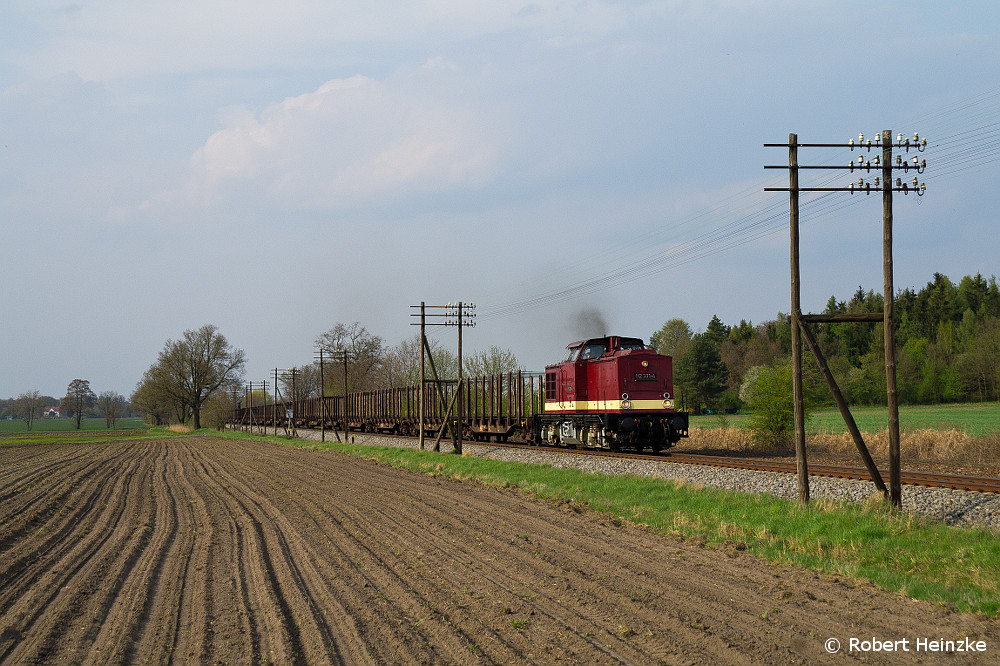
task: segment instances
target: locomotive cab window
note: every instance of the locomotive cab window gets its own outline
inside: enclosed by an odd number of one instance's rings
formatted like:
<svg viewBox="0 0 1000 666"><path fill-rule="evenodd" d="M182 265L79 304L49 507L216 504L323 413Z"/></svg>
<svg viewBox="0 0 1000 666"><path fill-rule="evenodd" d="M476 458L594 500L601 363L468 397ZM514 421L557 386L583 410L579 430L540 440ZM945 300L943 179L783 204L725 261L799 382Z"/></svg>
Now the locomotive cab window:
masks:
<svg viewBox="0 0 1000 666"><path fill-rule="evenodd" d="M556 399L556 372L547 372L545 379L545 399L551 401Z"/></svg>
<svg viewBox="0 0 1000 666"><path fill-rule="evenodd" d="M567 354L563 361L564 362L570 362L574 360L580 350L580 346L577 346L568 348Z"/></svg>
<svg viewBox="0 0 1000 666"><path fill-rule="evenodd" d="M591 343L584 347L579 360L586 360L599 357L607 351L607 346L602 343Z"/></svg>
<svg viewBox="0 0 1000 666"><path fill-rule="evenodd" d="M640 350L645 348L641 342L622 342L620 346L620 350Z"/></svg>

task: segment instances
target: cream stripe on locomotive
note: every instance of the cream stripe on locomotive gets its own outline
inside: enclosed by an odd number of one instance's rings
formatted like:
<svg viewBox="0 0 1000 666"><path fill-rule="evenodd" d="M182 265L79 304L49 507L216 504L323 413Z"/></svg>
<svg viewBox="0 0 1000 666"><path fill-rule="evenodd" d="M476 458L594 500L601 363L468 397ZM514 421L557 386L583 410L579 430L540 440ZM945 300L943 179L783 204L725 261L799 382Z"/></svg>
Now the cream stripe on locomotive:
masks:
<svg viewBox="0 0 1000 666"><path fill-rule="evenodd" d="M647 411L673 409L672 400L637 400L633 399L625 400L619 400L562 401L545 401L544 408L546 413L582 411L619 411L623 410L632 411ZM625 408L622 402L628 402L630 406Z"/></svg>

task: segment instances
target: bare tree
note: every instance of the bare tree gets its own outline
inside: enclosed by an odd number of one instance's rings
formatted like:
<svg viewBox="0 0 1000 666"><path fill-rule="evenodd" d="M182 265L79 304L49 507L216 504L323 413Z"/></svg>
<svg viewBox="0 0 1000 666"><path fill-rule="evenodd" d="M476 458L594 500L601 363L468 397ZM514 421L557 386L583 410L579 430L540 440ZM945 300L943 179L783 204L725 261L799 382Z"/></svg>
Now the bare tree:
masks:
<svg viewBox="0 0 1000 666"><path fill-rule="evenodd" d="M38 390L32 390L21 393L12 400L11 410L16 417L23 419L26 423L28 431L31 431L34 421L41 416L45 399Z"/></svg>
<svg viewBox="0 0 1000 666"><path fill-rule="evenodd" d="M115 425L116 421L122 417L127 401L122 395L114 391L109 390L101 393L98 397L96 403L97 408L103 413L106 423L108 429L112 429Z"/></svg>
<svg viewBox="0 0 1000 666"><path fill-rule="evenodd" d="M383 359L382 365L388 387L415 386L419 383L419 369L420 337L418 333L404 340L397 345L386 350ZM436 341L430 341L432 349L437 345Z"/></svg>
<svg viewBox="0 0 1000 666"><path fill-rule="evenodd" d="M93 405L96 399L96 396L90 387L89 380L75 379L68 385L66 395L62 401L64 408L73 413L75 418L76 429L80 429L84 412Z"/></svg>
<svg viewBox="0 0 1000 666"><path fill-rule="evenodd" d="M320 371L318 362L306 366L289 369L279 377L281 395L284 400L301 400L320 395ZM294 387L292 380L294 370Z"/></svg>
<svg viewBox="0 0 1000 666"><path fill-rule="evenodd" d="M394 347L386 349L381 366L383 371L381 387L388 388L404 386L414 386L419 383L420 345L419 333L404 340ZM458 377L458 367L457 354L448 349L437 340L429 337L428 342L434 366L440 378L454 379ZM429 361L426 368L427 378L431 378L431 369Z"/></svg>
<svg viewBox="0 0 1000 666"><path fill-rule="evenodd" d="M385 351L383 338L372 334L357 321L349 325L338 323L333 328L317 337L316 345L332 355L336 351L345 350L347 354L348 372L348 381L351 391L362 391L380 387L379 374ZM328 383L335 390L342 389L342 374L334 372ZM336 364L337 358L330 358Z"/></svg>

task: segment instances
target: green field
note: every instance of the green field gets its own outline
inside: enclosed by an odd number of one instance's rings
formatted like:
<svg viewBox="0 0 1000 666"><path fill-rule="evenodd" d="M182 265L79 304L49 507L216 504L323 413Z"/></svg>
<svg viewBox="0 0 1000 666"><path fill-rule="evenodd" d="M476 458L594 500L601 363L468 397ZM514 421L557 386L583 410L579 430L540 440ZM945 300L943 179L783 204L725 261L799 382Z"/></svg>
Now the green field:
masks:
<svg viewBox="0 0 1000 666"><path fill-rule="evenodd" d="M61 432L75 430L75 419L47 419L35 420L32 425L32 432ZM147 429L148 427L141 418L124 418L117 420L114 430L124 430ZM0 425L0 433L19 433L27 431L26 422L19 420L1 420ZM81 424L81 429L91 431L108 429L104 418L84 418Z"/></svg>
<svg viewBox="0 0 1000 666"><path fill-rule="evenodd" d="M900 427L904 432L925 429L947 430L954 429L975 437L986 437L1000 434L1000 403L965 403L956 404L925 406L905 406L900 408ZM806 425L807 434L838 434L846 432L843 419L836 407L813 411ZM871 433L887 430L887 413L885 407L852 407L852 413L861 431ZM728 416L708 415L691 416L691 426L703 428L713 428L723 426L739 426L750 420L749 414L727 415Z"/></svg>

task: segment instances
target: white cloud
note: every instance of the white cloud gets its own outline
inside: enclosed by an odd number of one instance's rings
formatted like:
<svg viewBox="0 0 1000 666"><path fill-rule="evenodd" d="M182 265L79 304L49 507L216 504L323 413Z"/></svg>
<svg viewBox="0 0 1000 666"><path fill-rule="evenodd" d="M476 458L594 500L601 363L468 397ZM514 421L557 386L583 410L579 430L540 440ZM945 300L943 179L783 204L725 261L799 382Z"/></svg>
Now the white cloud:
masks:
<svg viewBox="0 0 1000 666"><path fill-rule="evenodd" d="M273 104L258 115L235 108L223 112L224 128L214 133L192 157L193 180L189 194L199 198L224 196L234 187L242 193L247 183L282 205L295 208L334 207L362 202L374 197L384 199L407 194L477 186L489 179L495 168L496 154L481 117L473 109L433 99L414 90L362 76L330 80L314 91Z"/></svg>

